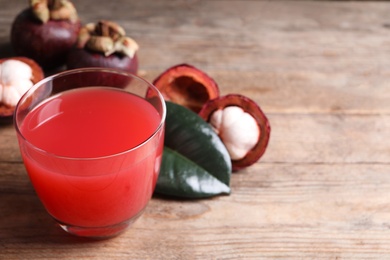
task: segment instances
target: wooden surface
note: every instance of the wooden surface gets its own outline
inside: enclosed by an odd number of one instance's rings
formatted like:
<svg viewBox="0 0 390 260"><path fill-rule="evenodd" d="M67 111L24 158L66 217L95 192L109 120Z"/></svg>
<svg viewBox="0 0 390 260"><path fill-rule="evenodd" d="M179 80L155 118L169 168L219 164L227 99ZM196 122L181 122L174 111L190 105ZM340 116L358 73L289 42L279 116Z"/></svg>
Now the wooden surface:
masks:
<svg viewBox="0 0 390 260"><path fill-rule="evenodd" d="M183 201L154 197L143 216L125 234L109 240L91 241L71 236L62 231L47 214L35 194L22 164L13 126L0 126L0 259L48 259L52 258L73 259L390 259L390 2L289 1L235 1L231 0L199 1L179 1L77 0L76 4L83 22L111 19L123 25L130 36L136 39L142 48L139 53L142 75L151 80L168 67L184 62L197 66L213 77L219 84L222 94L239 93L250 97L258 102L270 120L272 131L268 150L262 159L253 166L232 176L232 195L205 200ZM25 1L0 0L0 55L11 56L9 44L9 30L13 18L25 5Z"/></svg>

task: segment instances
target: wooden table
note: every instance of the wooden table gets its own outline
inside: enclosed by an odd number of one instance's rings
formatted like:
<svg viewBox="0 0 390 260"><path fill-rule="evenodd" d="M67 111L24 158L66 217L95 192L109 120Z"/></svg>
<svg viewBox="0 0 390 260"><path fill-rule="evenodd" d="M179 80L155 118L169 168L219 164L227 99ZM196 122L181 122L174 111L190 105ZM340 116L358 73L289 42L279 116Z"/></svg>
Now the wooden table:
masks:
<svg viewBox="0 0 390 260"><path fill-rule="evenodd" d="M222 94L238 93L251 97L260 105L270 120L272 131L268 150L258 163L232 176L232 194L205 200L176 200L154 197L143 216L125 233L110 240L92 241L71 236L62 231L46 213L29 182L18 148L13 125L0 126L0 259L48 259L52 258L73 259L390 259L390 10L390 3L383 2L291 1L183 1L76 0L76 4L83 22L95 22L99 19L110 19L119 22L141 46L139 54L142 75L150 81L170 66L185 62L196 66L211 75L219 84ZM26 1L0 0L0 53L3 57L13 55L9 46L10 25L17 13L25 7Z"/></svg>

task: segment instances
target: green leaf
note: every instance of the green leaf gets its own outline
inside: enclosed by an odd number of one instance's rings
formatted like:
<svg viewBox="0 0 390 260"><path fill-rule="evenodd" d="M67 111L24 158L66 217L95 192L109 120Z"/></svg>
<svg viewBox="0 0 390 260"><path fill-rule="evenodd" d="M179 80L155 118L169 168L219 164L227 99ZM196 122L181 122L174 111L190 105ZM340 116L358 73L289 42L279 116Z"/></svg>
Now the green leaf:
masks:
<svg viewBox="0 0 390 260"><path fill-rule="evenodd" d="M165 145L162 163L160 172L155 191L157 193L186 198L204 198L222 194L230 194L231 159L224 145L218 136L213 130L210 125L195 113L184 107L167 101L167 112L165 134Z"/></svg>
<svg viewBox="0 0 390 260"><path fill-rule="evenodd" d="M200 198L212 196L217 194L226 193L226 194L230 193L230 189L228 185L220 181L197 164L185 157L169 148L165 147L163 157L162 172L160 172L160 176L157 183L156 192L179 197L194 198Z"/></svg>

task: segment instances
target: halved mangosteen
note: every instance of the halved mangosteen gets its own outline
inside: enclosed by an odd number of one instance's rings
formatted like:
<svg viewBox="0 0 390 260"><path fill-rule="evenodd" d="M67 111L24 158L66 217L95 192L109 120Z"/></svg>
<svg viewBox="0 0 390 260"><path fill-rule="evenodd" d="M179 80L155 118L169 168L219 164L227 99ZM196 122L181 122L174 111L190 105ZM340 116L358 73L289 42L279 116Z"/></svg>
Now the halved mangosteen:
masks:
<svg viewBox="0 0 390 260"><path fill-rule="evenodd" d="M249 166L257 162L264 153L267 147L270 136L270 125L268 119L258 105L252 100L242 95L236 94L231 94L219 97L209 101L204 105L199 114L204 120L210 123L225 145L231 157L233 170L236 171Z"/></svg>
<svg viewBox="0 0 390 260"><path fill-rule="evenodd" d="M34 60L24 57L12 57L10 58L0 59L0 123L8 123L12 122L13 114L18 101L25 92L36 83L44 78L44 73L42 69Z"/></svg>
<svg viewBox="0 0 390 260"><path fill-rule="evenodd" d="M153 83L160 91L164 97L164 99L188 108L197 113L198 113L206 102L219 96L219 89L217 83L208 75L206 73L191 65L185 64L179 64L168 69L158 76L153 82Z"/></svg>

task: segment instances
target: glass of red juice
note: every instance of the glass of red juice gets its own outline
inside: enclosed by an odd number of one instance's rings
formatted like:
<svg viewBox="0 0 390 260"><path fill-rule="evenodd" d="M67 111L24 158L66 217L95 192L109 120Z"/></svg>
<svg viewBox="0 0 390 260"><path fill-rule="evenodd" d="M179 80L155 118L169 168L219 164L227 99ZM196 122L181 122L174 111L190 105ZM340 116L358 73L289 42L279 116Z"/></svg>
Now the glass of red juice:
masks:
<svg viewBox="0 0 390 260"><path fill-rule="evenodd" d="M164 99L156 87L138 76L114 69L96 68L86 68L66 71L43 79L26 92L16 107L14 121L21 153L29 177L37 194L47 211L65 231L78 236L101 238L114 236L122 232L140 216L151 199L156 183L162 158L166 109Z"/></svg>

